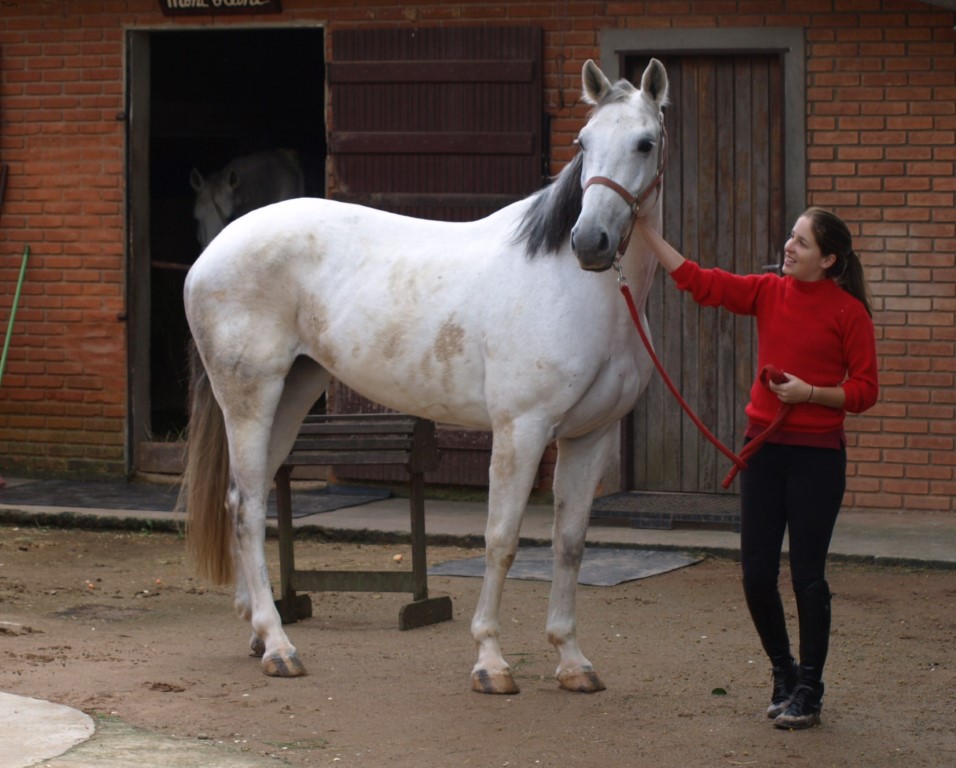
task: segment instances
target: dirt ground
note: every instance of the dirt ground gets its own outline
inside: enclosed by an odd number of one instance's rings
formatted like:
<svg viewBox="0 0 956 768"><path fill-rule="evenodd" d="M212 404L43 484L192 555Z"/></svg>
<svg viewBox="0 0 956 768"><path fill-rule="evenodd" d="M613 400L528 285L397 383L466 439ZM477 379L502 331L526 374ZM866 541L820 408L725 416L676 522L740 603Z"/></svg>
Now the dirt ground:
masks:
<svg viewBox="0 0 956 768"><path fill-rule="evenodd" d="M503 646L523 692L500 698L471 692L469 678L476 652L468 628L481 583L476 578L430 577L430 593L453 598L454 621L400 633L396 622L405 594L314 594L315 617L287 628L311 675L292 680L266 678L248 652L249 628L232 613L232 591L203 585L190 573L181 537L166 533L65 530L0 526L0 690L69 704L90 714L181 737L221 742L230 748L274 757L292 766L710 766L956 766L956 572L833 564L829 572L834 599L834 627L822 726L805 732L778 732L763 714L769 698L769 673L743 604L737 564L712 557L695 566L610 588L581 587L578 594L579 638L609 690L592 695L561 692L552 678L557 659L543 632L548 584L509 579L502 606ZM407 546L299 541L295 548L298 568L408 568ZM479 551L450 547L429 547L429 563L475 556ZM278 566L276 542L268 544L271 568Z"/></svg>

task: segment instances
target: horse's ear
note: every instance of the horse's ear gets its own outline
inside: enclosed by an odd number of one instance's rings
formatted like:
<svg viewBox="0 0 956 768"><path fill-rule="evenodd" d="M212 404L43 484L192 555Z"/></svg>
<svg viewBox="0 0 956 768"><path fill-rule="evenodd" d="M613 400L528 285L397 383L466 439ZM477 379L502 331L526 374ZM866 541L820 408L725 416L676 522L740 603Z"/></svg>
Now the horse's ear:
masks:
<svg viewBox="0 0 956 768"><path fill-rule="evenodd" d="M658 107L662 107L667 103L668 81L665 68L661 62L655 58L652 58L649 63L643 74L641 82L641 89L643 93L649 96Z"/></svg>
<svg viewBox="0 0 956 768"><path fill-rule="evenodd" d="M610 91L612 86L610 82L598 66L593 60L588 59L583 66L582 71L582 80L584 100L590 104L595 105Z"/></svg>
<svg viewBox="0 0 956 768"><path fill-rule="evenodd" d="M197 168L193 168L190 173L190 184L193 189L198 192L204 184L204 180Z"/></svg>

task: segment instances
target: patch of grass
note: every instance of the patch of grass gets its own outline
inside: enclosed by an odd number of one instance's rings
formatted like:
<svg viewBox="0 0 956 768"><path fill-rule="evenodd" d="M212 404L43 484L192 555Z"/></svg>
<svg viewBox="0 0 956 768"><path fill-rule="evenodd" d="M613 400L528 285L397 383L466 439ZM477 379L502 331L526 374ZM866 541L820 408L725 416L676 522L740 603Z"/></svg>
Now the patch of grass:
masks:
<svg viewBox="0 0 956 768"><path fill-rule="evenodd" d="M277 749L288 751L300 751L318 749L326 749L329 745L329 740L318 737L317 738L298 740L290 742L268 741L263 742Z"/></svg>
<svg viewBox="0 0 956 768"><path fill-rule="evenodd" d="M536 659L536 654L532 652L517 652L519 653L508 654L508 659L512 674L515 679L536 679L538 676L531 673L529 667Z"/></svg>
<svg viewBox="0 0 956 768"><path fill-rule="evenodd" d="M93 720L99 723L121 723L122 721L120 717L115 714L112 714L95 710L92 710L87 713Z"/></svg>

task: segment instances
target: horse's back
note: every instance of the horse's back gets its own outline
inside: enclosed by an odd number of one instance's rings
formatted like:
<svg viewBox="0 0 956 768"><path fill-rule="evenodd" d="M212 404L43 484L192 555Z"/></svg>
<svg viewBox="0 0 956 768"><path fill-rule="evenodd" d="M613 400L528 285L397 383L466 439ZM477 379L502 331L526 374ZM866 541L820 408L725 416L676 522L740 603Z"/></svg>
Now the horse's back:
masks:
<svg viewBox="0 0 956 768"><path fill-rule="evenodd" d="M277 262L287 262L293 266L306 265L312 269L322 266L337 268L339 259L343 270L356 271L367 256L380 266L393 261L404 261L412 268L425 268L432 259L449 265L463 259L471 263L502 254L520 254L519 248L510 241L516 216L506 208L487 218L469 222L451 222L411 217L363 206L320 198L303 197L274 203L254 210L228 225L216 241L199 259L239 263L245 260L253 262L266 258L275 266Z"/></svg>
<svg viewBox="0 0 956 768"><path fill-rule="evenodd" d="M251 212L228 225L196 261L187 278L187 292L200 290L218 295L219 300L264 308L270 300L283 307L292 306L341 316L370 301L369 296L379 296L382 315L406 310L419 316L429 305L437 311L451 301L467 306L476 304L470 293L484 280L514 280L526 263L519 246L511 242L514 214L506 209L474 222L448 222L408 217L363 206L317 198L299 198L269 205Z"/></svg>

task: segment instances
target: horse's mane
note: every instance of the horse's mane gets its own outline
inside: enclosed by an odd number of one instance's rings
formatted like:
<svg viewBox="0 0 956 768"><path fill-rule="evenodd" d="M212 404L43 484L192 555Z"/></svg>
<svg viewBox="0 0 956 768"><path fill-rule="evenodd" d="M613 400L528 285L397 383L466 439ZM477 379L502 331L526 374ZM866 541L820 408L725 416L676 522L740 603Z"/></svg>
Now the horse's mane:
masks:
<svg viewBox="0 0 956 768"><path fill-rule="evenodd" d="M558 251L570 235L570 231L581 212L583 195L580 180L583 157L579 152L567 166L553 179L551 184L534 194L531 205L515 232L513 242L518 243L524 241L526 254L530 259L543 252L552 253Z"/></svg>
<svg viewBox="0 0 956 768"><path fill-rule="evenodd" d="M583 193L580 179L583 157L579 152L568 165L553 179L551 184L533 195L530 208L517 228L513 240L515 244L525 241L525 251L528 258L533 258L542 252L553 253L560 249L570 235L570 231L581 213ZM595 110L607 104L625 101L631 97L636 89L628 80L622 79L614 83L597 104Z"/></svg>

